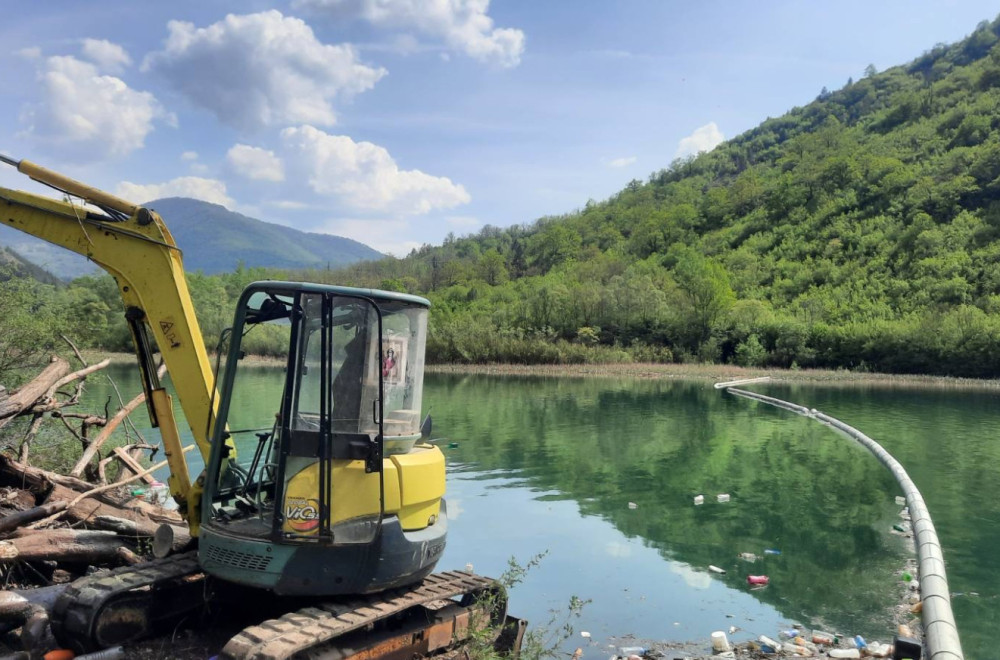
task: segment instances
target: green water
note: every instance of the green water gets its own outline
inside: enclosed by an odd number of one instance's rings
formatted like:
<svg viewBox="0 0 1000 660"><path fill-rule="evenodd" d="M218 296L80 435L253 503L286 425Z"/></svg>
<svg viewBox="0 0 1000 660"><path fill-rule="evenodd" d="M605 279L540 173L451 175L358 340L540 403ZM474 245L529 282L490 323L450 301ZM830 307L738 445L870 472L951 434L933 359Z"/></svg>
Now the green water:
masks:
<svg viewBox="0 0 1000 660"><path fill-rule="evenodd" d="M424 401L448 460L449 543L439 568L462 568L469 562L482 574L499 574L512 556L523 562L542 552L549 553L513 593L511 610L535 623L547 621L550 608L563 608L572 594L590 600L575 628L592 632L587 658L608 657L613 636L632 635L651 640L707 641L711 632L737 626L736 641L776 632L791 621L887 641L901 585L893 575L909 555L903 540L889 532L898 518L894 497L901 493L890 475L866 450L818 423L753 402L720 393L704 382L428 375ZM996 441L1000 419L993 411L996 395L981 393L767 385L756 389L831 413L878 440L904 464L923 493L944 546L958 623L967 657L990 657L1000 580L1000 444ZM263 425L281 388L281 370L262 368L253 372L255 400L240 401L238 414ZM130 367L112 372L123 392L139 388ZM745 583L747 574L768 574L770 586L752 591ZM742 551L762 555L766 547L782 551L751 564L737 558ZM99 381L89 386L88 397L103 404L106 388ZM190 453L192 472L200 470L200 460ZM566 643L569 649L587 641L577 637ZM709 572L709 564L726 569L725 575ZM716 502L719 492L731 495L728 503ZM695 507L693 497L701 494L706 503Z"/></svg>

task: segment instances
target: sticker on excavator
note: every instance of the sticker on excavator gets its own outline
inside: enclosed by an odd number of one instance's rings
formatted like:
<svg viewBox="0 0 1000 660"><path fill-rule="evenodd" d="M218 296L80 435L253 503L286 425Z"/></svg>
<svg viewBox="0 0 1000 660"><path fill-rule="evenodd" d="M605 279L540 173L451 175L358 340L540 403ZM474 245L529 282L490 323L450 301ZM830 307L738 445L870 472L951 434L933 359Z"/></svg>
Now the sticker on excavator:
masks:
<svg viewBox="0 0 1000 660"><path fill-rule="evenodd" d="M283 532L301 535L313 535L317 533L320 521L319 501L317 497L319 492L318 481L318 471L315 463L301 470L288 481L284 502L284 519Z"/></svg>

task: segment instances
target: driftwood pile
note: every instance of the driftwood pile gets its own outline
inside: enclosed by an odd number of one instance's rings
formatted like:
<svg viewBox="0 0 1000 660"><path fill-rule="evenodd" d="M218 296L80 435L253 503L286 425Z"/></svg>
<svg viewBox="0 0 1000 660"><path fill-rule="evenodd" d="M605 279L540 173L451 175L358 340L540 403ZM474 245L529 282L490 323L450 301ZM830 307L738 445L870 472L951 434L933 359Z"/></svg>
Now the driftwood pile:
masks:
<svg viewBox="0 0 1000 660"><path fill-rule="evenodd" d="M146 561L152 550L152 539L160 525L168 525L173 534L172 551L181 550L192 542L182 516L132 494L139 480L153 481L151 473L165 463L145 468L136 460L157 449L142 441L101 451L114 429L127 422L128 414L144 402L143 394L121 404L117 413L92 414L65 410L78 404L85 377L107 366L108 360L71 372L67 360L55 358L30 382L10 394L0 385L0 446L18 458L0 454L0 633L23 626L22 639L28 637L32 615L46 616L61 591L74 579L101 570ZM29 465L30 447L46 419L58 420L66 427L68 444L80 443L81 456L68 474L61 474ZM12 433L12 420L26 416L31 419L25 432ZM108 483L109 464L120 463L118 482Z"/></svg>

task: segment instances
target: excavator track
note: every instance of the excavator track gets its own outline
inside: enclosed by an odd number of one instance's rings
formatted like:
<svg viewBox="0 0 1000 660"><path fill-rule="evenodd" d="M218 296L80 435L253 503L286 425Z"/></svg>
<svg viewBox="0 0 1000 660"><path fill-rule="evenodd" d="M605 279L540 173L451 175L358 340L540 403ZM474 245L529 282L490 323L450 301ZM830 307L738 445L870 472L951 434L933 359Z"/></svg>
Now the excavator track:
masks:
<svg viewBox="0 0 1000 660"><path fill-rule="evenodd" d="M455 571L430 575L417 585L305 608L245 629L232 638L220 654L220 660L285 660L291 658L310 658L323 656L321 649L336 646L335 640L351 632L371 627L381 621L421 605L430 606L461 595L463 603L494 598L503 599L503 590L493 579L465 572ZM330 651L335 658L351 655Z"/></svg>
<svg viewBox="0 0 1000 660"><path fill-rule="evenodd" d="M196 550L79 579L71 584L55 603L51 619L53 633L60 642L81 653L133 640L148 634L152 625L159 620L165 620L201 608L201 598L193 603L188 599L171 597L170 587L179 587L188 592L201 588L204 575L200 570ZM137 599L129 599L129 592L136 592Z"/></svg>

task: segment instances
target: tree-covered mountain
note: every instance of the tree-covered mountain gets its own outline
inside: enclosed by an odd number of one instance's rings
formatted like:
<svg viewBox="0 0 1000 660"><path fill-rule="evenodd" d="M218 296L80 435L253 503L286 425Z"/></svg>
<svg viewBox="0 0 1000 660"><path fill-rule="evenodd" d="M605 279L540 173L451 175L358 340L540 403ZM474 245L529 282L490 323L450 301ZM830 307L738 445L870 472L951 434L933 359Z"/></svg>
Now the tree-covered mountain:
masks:
<svg viewBox="0 0 1000 660"><path fill-rule="evenodd" d="M146 204L161 214L184 255L185 269L212 274L234 271L240 262L249 267L279 268L336 268L362 260L381 259L384 255L357 241L327 234L302 232L287 226L266 222L230 211L219 205L187 198L164 198ZM0 244L12 247L34 263L42 266L66 279L97 272L97 267L82 257L7 227L0 226Z"/></svg>
<svg viewBox="0 0 1000 660"><path fill-rule="evenodd" d="M338 269L325 269L326 261L284 271L244 269L216 276L194 273L188 278L204 333L213 338L229 322L240 287L253 278L268 277L395 289L426 295L433 301L427 359L442 362L720 361L754 366L821 367L978 376L1000 374L1000 98L1000 19L981 23L969 37L953 45L937 45L913 61L878 73L870 66L863 77L749 131L698 157L678 161L606 199L565 215L502 229L488 226L477 234L414 250L407 258L361 262ZM106 280L89 278L70 291L94 313L78 322L88 328L83 341L111 349L128 345L114 286ZM206 243L209 235L245 250L264 243L277 244L286 228L273 228L267 239L251 241L234 219L201 212L189 214ZM185 265L210 273L233 268L233 262L192 246ZM152 204L167 216L183 248L186 213L162 200Z"/></svg>
<svg viewBox="0 0 1000 660"><path fill-rule="evenodd" d="M870 66L863 77L749 131L696 158L676 161L644 182L636 180L610 199L568 214L506 229L487 227L478 234L415 251L404 260L364 264L333 276L362 285L386 284L430 295L437 304L432 348L438 360L564 360L552 339L629 350L633 358L692 359L758 364L866 368L892 371L992 375L1000 370L1000 96L1000 19L981 23L962 43L936 46L908 64L878 73Z"/></svg>
<svg viewBox="0 0 1000 660"><path fill-rule="evenodd" d="M0 280L6 280L12 277L28 277L47 284L56 284L59 280L55 276L24 258L12 249L0 246Z"/></svg>

